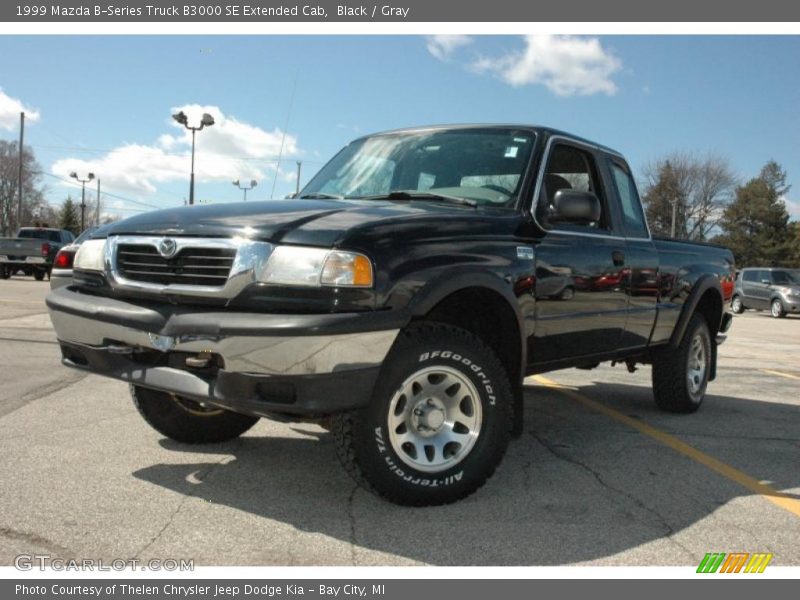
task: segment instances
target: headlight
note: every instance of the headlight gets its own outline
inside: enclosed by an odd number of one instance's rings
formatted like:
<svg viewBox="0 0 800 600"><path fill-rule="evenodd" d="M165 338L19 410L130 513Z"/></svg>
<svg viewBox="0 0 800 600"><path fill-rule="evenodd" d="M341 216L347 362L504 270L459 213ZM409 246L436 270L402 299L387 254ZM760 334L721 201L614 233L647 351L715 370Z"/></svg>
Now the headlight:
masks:
<svg viewBox="0 0 800 600"><path fill-rule="evenodd" d="M74 260L73 268L79 270L104 271L105 239L98 240L89 240L80 245Z"/></svg>
<svg viewBox="0 0 800 600"><path fill-rule="evenodd" d="M306 286L369 287L373 285L373 272L370 260L364 255L352 252L303 247L277 246L272 253L259 280L265 283L285 285Z"/></svg>

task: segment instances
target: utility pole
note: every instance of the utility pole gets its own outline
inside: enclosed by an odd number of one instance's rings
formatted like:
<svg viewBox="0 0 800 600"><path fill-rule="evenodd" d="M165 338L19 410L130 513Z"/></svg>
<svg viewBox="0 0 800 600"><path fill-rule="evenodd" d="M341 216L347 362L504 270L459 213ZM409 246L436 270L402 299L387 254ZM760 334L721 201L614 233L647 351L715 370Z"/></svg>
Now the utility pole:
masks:
<svg viewBox="0 0 800 600"><path fill-rule="evenodd" d="M97 181L96 204L95 226L100 226L100 180L98 177Z"/></svg>
<svg viewBox="0 0 800 600"><path fill-rule="evenodd" d="M300 160L296 161L297 167L296 189L295 195L297 196L299 194L300 190L300 182L301 174L302 162L303 161Z"/></svg>
<svg viewBox="0 0 800 600"><path fill-rule="evenodd" d="M23 152L24 132L25 112L20 112L20 131L19 146L18 185L18 196L17 219L17 229L21 228L22 222L23 174L23 166L24 156Z"/></svg>
<svg viewBox="0 0 800 600"><path fill-rule="evenodd" d="M677 198L674 198L671 202L672 206L671 229L671 237L675 239L676 229L676 218Z"/></svg>

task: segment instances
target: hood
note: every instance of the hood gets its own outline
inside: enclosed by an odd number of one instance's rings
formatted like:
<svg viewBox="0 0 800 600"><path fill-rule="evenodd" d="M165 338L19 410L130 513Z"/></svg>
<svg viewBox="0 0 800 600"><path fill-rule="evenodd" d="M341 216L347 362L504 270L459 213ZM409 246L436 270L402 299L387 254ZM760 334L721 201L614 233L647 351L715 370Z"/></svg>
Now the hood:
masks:
<svg viewBox="0 0 800 600"><path fill-rule="evenodd" d="M491 230L492 215L506 220L516 212L505 210L486 210L428 201L377 201L291 199L256 202L244 202L198 205L155 211L129 218L110 226L106 233L111 236L124 234L223 237L243 236L258 240L276 243L333 247L348 237L382 237L390 233L396 236L422 232L452 235L462 230L474 234L487 227Z"/></svg>

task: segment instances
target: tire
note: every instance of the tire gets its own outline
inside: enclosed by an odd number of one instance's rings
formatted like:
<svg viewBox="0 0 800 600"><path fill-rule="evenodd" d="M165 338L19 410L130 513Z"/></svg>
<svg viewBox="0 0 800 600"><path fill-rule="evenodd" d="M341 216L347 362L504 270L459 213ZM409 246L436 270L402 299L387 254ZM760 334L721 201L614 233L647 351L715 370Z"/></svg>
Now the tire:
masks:
<svg viewBox="0 0 800 600"><path fill-rule="evenodd" d="M5 266L0 266L0 279L4 279L2 280L9 279L11 276L11 272L9 268Z"/></svg>
<svg viewBox="0 0 800 600"><path fill-rule="evenodd" d="M783 306L781 300L777 299L772 300L770 310L772 318L784 318L786 315L786 311Z"/></svg>
<svg viewBox="0 0 800 600"><path fill-rule="evenodd" d="M741 314L744 312L745 308L740 297L737 295L732 298L731 304L731 310L736 314Z"/></svg>
<svg viewBox="0 0 800 600"><path fill-rule="evenodd" d="M165 392L152 390L136 386L131 386L131 395L138 411L148 424L160 433L173 440L188 444L218 443L235 439L253 427L260 418L241 414L214 407L204 407L194 401Z"/></svg>
<svg viewBox="0 0 800 600"><path fill-rule="evenodd" d="M684 336L677 349L663 349L653 356L652 373L652 382L655 401L658 407L664 411L676 413L692 413L698 410L704 398L709 378L712 356L711 339L707 322L702 316L695 314L691 318Z"/></svg>
<svg viewBox="0 0 800 600"><path fill-rule="evenodd" d="M33 275L36 281L43 281L45 277L45 272L41 271L34 271Z"/></svg>
<svg viewBox="0 0 800 600"><path fill-rule="evenodd" d="M368 407L334 416L332 427L338 456L346 470L361 486L394 503L415 506L448 504L472 494L486 482L502 459L510 439L513 421L513 397L507 375L495 353L473 334L452 326L436 323L422 323L402 331L385 362Z"/></svg>

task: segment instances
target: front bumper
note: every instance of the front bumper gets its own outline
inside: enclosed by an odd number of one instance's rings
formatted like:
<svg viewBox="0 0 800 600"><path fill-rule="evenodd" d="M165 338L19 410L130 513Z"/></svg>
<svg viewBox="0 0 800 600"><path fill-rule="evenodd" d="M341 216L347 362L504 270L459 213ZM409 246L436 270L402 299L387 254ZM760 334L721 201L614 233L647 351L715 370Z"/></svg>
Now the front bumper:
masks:
<svg viewBox="0 0 800 600"><path fill-rule="evenodd" d="M166 391L240 412L262 416L277 412L301 414L323 414L356 408L367 404L378 372L399 331L407 322L405 315L396 311L297 315L246 313L227 311L212 312L164 304L140 305L109 298L88 295L67 287L52 291L47 298L47 306L61 346L64 364L145 387ZM207 358L205 366L198 366L198 357Z"/></svg>
<svg viewBox="0 0 800 600"><path fill-rule="evenodd" d="M782 301L784 308L787 313L795 314L800 313L800 297L793 295L789 295L787 294L782 296Z"/></svg>

